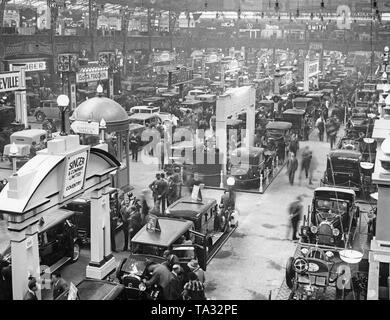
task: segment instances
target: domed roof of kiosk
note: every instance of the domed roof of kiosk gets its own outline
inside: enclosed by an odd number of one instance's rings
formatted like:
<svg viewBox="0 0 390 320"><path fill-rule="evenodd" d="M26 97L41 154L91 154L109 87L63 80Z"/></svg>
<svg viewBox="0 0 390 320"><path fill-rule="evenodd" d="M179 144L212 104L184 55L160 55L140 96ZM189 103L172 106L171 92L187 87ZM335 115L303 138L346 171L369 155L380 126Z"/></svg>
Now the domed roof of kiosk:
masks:
<svg viewBox="0 0 390 320"><path fill-rule="evenodd" d="M129 118L127 113L125 109L119 104L113 100L106 97L93 97L83 102L75 109L73 114L71 118L72 121L91 121L100 123L101 120L104 119L106 123L107 129L108 132L117 131L121 131L128 130Z"/></svg>

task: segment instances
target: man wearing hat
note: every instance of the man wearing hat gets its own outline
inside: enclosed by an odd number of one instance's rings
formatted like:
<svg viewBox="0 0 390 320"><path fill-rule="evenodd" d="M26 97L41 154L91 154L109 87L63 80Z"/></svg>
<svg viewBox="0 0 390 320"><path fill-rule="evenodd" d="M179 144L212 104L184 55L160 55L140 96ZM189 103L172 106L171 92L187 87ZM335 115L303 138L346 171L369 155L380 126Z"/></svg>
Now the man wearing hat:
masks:
<svg viewBox="0 0 390 320"><path fill-rule="evenodd" d="M205 281L205 271L202 269L200 267L197 260L193 259L187 265L191 272L194 272L197 276L198 279L203 285Z"/></svg>
<svg viewBox="0 0 390 320"><path fill-rule="evenodd" d="M23 300L38 300L36 293L37 289L37 283L36 278L32 277L29 278L28 286L28 290L25 295Z"/></svg>
<svg viewBox="0 0 390 320"><path fill-rule="evenodd" d="M171 270L172 277L170 278L169 285L169 300L180 300L183 287L184 283L181 274L181 270L182 270L179 264L174 264L172 267L172 272Z"/></svg>

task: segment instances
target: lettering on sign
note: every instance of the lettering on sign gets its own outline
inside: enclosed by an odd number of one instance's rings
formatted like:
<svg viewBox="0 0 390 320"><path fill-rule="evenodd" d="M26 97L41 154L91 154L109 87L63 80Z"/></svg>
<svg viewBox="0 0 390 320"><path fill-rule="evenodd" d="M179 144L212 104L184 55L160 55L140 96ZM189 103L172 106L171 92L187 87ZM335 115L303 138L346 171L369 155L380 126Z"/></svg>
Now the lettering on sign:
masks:
<svg viewBox="0 0 390 320"><path fill-rule="evenodd" d="M35 61L37 62L32 62L22 63L25 67L25 71L28 72L37 71L41 71L46 70L46 62L44 61ZM10 69L13 70L14 70L13 64L10 64Z"/></svg>
<svg viewBox="0 0 390 320"><path fill-rule="evenodd" d="M63 199L83 189L84 185L85 176L88 156L88 151L83 152L67 157L65 176L64 183L63 195Z"/></svg>
<svg viewBox="0 0 390 320"><path fill-rule="evenodd" d="M308 69L308 76L311 77L317 75L319 72L319 62L317 61L318 62L311 63L309 64Z"/></svg>
<svg viewBox="0 0 390 320"><path fill-rule="evenodd" d="M20 88L20 73L18 72L10 72L12 73L8 73L0 74L0 92L13 91L14 91Z"/></svg>
<svg viewBox="0 0 390 320"><path fill-rule="evenodd" d="M76 133L85 134L98 135L99 133L99 124L100 123L96 122L75 121L71 124L71 126L72 130Z"/></svg>
<svg viewBox="0 0 390 320"><path fill-rule="evenodd" d="M88 69L88 71L76 73L76 83L93 82L95 81L106 80L108 79L108 70L104 70L90 71Z"/></svg>

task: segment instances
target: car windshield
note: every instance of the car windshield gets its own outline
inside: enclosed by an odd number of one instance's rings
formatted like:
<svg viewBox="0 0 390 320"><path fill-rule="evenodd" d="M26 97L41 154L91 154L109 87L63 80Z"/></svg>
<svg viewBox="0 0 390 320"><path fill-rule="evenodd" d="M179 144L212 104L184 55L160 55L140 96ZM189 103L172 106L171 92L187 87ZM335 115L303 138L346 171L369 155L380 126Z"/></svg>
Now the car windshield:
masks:
<svg viewBox="0 0 390 320"><path fill-rule="evenodd" d="M140 119L130 119L130 123L134 123L142 125L144 125L144 120Z"/></svg>
<svg viewBox="0 0 390 320"><path fill-rule="evenodd" d="M317 199L315 203L315 204L317 211L321 213L322 215L326 215L326 218L332 218L337 215L342 215L346 213L347 212L348 204L346 201L342 201L335 199L327 199L325 200L321 199Z"/></svg>

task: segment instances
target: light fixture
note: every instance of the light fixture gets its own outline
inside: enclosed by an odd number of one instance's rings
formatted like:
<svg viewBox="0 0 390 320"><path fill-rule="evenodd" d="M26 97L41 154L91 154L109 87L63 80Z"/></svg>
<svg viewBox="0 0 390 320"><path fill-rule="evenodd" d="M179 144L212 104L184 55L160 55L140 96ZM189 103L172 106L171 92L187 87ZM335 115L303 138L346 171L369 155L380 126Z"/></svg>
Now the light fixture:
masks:
<svg viewBox="0 0 390 320"><path fill-rule="evenodd" d="M230 177L227 178L227 185L230 186L234 186L235 184L235 178L230 176Z"/></svg>
<svg viewBox="0 0 390 320"><path fill-rule="evenodd" d="M100 84L99 84L96 89L97 92L100 96L103 92L103 86Z"/></svg>
<svg viewBox="0 0 390 320"><path fill-rule="evenodd" d="M321 9L324 9L325 7L324 2L325 1L321 0L321 6L320 4Z"/></svg>
<svg viewBox="0 0 390 320"><path fill-rule="evenodd" d="M60 107L66 107L68 106L70 101L69 102L69 97L67 95L61 94L63 95L59 95L57 99L57 105Z"/></svg>
<svg viewBox="0 0 390 320"><path fill-rule="evenodd" d="M104 118L102 118L99 124L100 128L106 128L106 120L105 122Z"/></svg>
<svg viewBox="0 0 390 320"><path fill-rule="evenodd" d="M277 0L275 4L275 11L278 11L279 9L279 4L278 0Z"/></svg>

